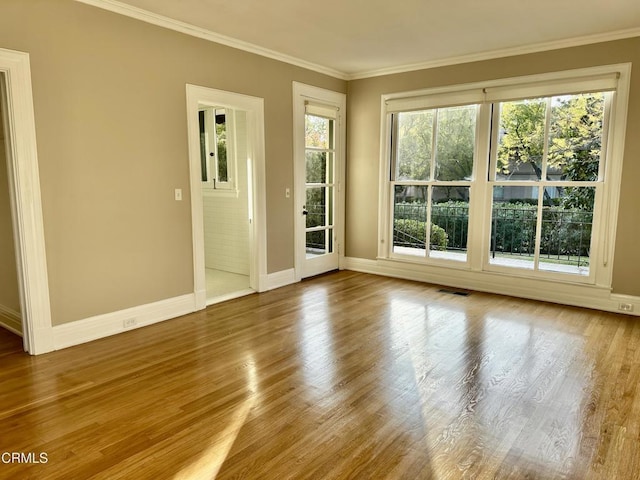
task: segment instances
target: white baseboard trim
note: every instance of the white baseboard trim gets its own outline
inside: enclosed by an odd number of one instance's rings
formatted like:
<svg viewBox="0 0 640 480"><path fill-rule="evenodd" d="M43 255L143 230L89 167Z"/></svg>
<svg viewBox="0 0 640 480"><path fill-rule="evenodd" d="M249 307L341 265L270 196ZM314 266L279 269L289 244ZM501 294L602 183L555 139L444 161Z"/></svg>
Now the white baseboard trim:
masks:
<svg viewBox="0 0 640 480"><path fill-rule="evenodd" d="M295 273L295 269L290 269L272 273L267 275L264 283L265 287L264 291L271 290L292 284L297 282Z"/></svg>
<svg viewBox="0 0 640 480"><path fill-rule="evenodd" d="M587 285L573 284L534 279L522 278L491 272L481 272L456 270L433 266L416 265L385 259L375 260L347 257L344 263L344 269L391 277L400 278L453 287L562 304L618 313L640 316L640 297L616 294L611 293L609 288ZM619 304L631 304L631 311L620 311Z"/></svg>
<svg viewBox="0 0 640 480"><path fill-rule="evenodd" d="M0 326L22 337L22 318L20 313L10 308L0 304Z"/></svg>
<svg viewBox="0 0 640 480"><path fill-rule="evenodd" d="M92 317L81 320L59 325L53 327L53 337L54 349L61 349L80 344L156 323L190 313L195 311L195 294L187 294L181 296ZM135 321L134 325L124 327L126 321Z"/></svg>

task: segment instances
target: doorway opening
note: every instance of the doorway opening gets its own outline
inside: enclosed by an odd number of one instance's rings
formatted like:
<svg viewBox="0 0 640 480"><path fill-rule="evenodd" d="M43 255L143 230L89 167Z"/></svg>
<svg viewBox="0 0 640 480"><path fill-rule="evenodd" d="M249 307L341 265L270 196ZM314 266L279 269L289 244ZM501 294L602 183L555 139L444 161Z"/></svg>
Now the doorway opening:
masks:
<svg viewBox="0 0 640 480"><path fill-rule="evenodd" d="M248 174L248 162L247 111L216 106L200 103L198 104L204 234L207 305L253 292L250 281L249 190L253 189Z"/></svg>
<svg viewBox="0 0 640 480"><path fill-rule="evenodd" d="M187 100L194 258L194 287L197 310L216 303L263 290L263 280L266 276L266 249L264 167L264 120L263 99L187 84Z"/></svg>
<svg viewBox="0 0 640 480"><path fill-rule="evenodd" d="M6 113L6 94L1 94L0 99L0 327L21 337L23 333L21 307L21 295L16 253L16 245L14 205L13 184L10 178L8 160L11 154L10 141L7 124L4 120ZM0 87L4 91L4 75L0 74Z"/></svg>
<svg viewBox="0 0 640 480"><path fill-rule="evenodd" d="M6 166L11 215L11 224L13 228L14 259L18 284L23 349L33 355L54 350L54 337L51 319L40 188L29 54L0 48L0 91L4 144L3 150L7 160L1 162Z"/></svg>

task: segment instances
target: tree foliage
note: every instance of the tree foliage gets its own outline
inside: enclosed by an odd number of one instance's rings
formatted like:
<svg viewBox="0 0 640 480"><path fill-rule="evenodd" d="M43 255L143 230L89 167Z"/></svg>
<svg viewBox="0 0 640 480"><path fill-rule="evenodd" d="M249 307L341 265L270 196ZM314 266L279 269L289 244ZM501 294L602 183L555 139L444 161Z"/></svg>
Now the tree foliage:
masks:
<svg viewBox="0 0 640 480"><path fill-rule="evenodd" d="M430 179L431 162L435 160L435 179L444 181L468 179L472 175L475 138L475 123L477 107L473 106L455 107L403 113L398 114L397 123L396 180L415 180L422 181ZM435 142L435 156L433 154Z"/></svg>
<svg viewBox="0 0 640 480"><path fill-rule="evenodd" d="M527 165L534 172L537 179L542 179L542 162L545 146L545 132L547 115L546 108L551 108L548 140L547 167L547 180L593 181L597 179L601 154L604 105L604 95L600 93L552 97L548 99L535 99L513 102L505 102L501 104L497 173L510 178L519 173L527 172ZM593 208L594 190L577 187L567 187L561 194L563 207L589 210ZM549 194L545 191L545 199L549 201Z"/></svg>

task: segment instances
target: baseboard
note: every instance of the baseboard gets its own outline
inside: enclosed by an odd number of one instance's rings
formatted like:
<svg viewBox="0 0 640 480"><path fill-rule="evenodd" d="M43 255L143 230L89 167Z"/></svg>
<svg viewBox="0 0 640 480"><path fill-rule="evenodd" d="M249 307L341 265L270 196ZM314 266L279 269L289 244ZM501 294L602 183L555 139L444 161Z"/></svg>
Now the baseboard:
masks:
<svg viewBox="0 0 640 480"><path fill-rule="evenodd" d="M386 259L373 260L347 257L344 263L345 269L384 276L420 281L428 283L524 298L618 313L640 316L640 297L616 294L611 293L610 289L591 285L573 284L544 280L521 278L490 272L480 272L450 269L439 267L418 265ZM620 311L620 304L632 305L629 311Z"/></svg>
<svg viewBox="0 0 640 480"><path fill-rule="evenodd" d="M54 349L61 349L91 341L149 325L190 313L196 310L194 293L181 296L93 317L60 325L53 326L53 335Z"/></svg>
<svg viewBox="0 0 640 480"><path fill-rule="evenodd" d="M271 290L292 284L297 282L294 269L289 269L269 274L268 274L262 283L264 286L264 291Z"/></svg>
<svg viewBox="0 0 640 480"><path fill-rule="evenodd" d="M0 326L22 337L22 318L20 313L10 308L0 304Z"/></svg>

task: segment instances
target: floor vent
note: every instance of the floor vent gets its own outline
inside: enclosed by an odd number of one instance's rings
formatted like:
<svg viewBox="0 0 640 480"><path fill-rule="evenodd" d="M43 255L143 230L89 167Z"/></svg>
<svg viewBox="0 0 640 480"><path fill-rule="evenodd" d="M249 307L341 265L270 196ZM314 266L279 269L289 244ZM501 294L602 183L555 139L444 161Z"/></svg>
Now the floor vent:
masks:
<svg viewBox="0 0 640 480"><path fill-rule="evenodd" d="M444 289L440 289L439 292L444 293L461 296L469 296L471 292L460 290Z"/></svg>

